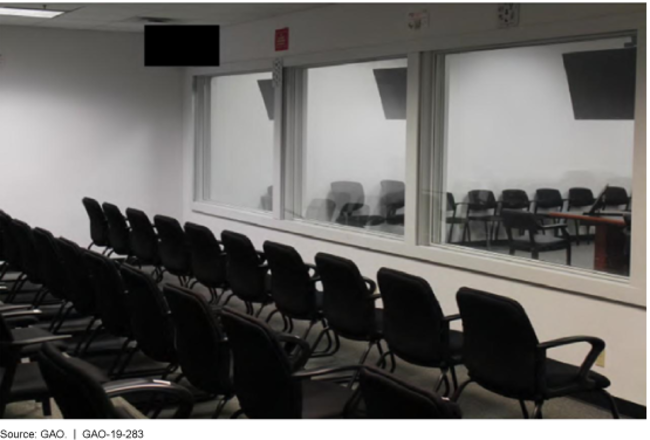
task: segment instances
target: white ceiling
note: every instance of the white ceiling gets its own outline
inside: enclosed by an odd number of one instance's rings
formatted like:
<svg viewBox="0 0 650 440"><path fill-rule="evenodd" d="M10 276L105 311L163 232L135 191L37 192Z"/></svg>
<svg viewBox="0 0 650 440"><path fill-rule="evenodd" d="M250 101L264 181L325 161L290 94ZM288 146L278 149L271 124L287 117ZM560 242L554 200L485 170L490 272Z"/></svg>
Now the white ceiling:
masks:
<svg viewBox="0 0 650 440"><path fill-rule="evenodd" d="M103 4L99 3L84 4L62 3L47 3L47 9L67 11L66 13L51 19L4 16L0 16L0 25L11 25L34 26L75 29L88 29L110 31L143 32L145 23L138 20L139 17L149 17L164 18L174 20L169 24L209 24L228 25L237 24L322 6L322 4L274 3L253 4L249 3L207 3L201 4L179 3L146 3L142 4L128 3ZM43 4L0 3L0 6L31 8L42 8Z"/></svg>

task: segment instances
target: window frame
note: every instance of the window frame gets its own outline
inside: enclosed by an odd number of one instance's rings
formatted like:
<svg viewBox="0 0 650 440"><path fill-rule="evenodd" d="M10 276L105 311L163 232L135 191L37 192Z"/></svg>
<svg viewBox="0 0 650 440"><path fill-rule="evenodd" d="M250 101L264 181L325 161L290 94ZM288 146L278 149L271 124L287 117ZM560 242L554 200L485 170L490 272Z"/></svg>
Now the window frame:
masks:
<svg viewBox="0 0 650 440"><path fill-rule="evenodd" d="M360 234L352 229L324 226L315 222L303 222L285 217L284 206L287 184L285 165L287 126L276 124L276 133L281 133L274 162L274 203L273 215L217 205L192 198L191 208L194 212L281 232L447 267L461 274L468 271L488 277L494 277L540 287L641 307L646 306L645 285L645 187L646 173L645 150L645 22L635 17L624 20L612 20L605 18L598 21L580 24L549 26L505 32L494 30L468 36L443 36L434 40L403 42L381 47L370 47L319 53L288 56L283 59L285 81L290 71L286 68L350 63L381 58L397 57L407 55L409 59L409 96L414 93L421 98L407 107L407 141L405 231L404 241L367 233ZM420 199L424 176L421 143L429 136L433 136L421 122L422 115L428 111L423 94L428 86L421 80L426 69L421 60L427 54L455 53L487 49L503 48L611 37L631 34L637 34L637 85L636 89L632 191L635 195L632 205L635 239L632 246L629 278L555 265L450 245L440 244L429 246L424 242L422 229L428 227L428 207ZM188 77L210 74L243 73L258 70L268 70L273 60L266 59L247 62L235 62L215 69L201 68L188 69ZM285 93L276 91L276 104L285 98ZM283 118L290 109L282 105ZM192 164L200 163L200 157L194 156ZM418 63L418 69L411 69L411 62ZM197 137L195 132L191 140L196 145ZM196 179L198 174L193 166L192 175ZM275 196L276 188L279 193L279 200ZM417 182L416 186L408 183L413 181Z"/></svg>

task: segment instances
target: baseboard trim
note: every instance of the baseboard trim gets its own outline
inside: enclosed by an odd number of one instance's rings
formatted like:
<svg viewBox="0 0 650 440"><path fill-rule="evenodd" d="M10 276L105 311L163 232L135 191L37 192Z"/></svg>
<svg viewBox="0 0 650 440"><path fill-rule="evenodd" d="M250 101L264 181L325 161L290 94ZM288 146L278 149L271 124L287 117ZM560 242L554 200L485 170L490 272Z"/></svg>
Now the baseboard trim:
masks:
<svg viewBox="0 0 650 440"><path fill-rule="evenodd" d="M616 404L621 415L636 419L647 419L647 411L645 406L616 397L614 397ZM588 393L577 393L571 396L572 398L592 405L607 411L610 411L609 405L604 401L604 398L597 393L592 392Z"/></svg>

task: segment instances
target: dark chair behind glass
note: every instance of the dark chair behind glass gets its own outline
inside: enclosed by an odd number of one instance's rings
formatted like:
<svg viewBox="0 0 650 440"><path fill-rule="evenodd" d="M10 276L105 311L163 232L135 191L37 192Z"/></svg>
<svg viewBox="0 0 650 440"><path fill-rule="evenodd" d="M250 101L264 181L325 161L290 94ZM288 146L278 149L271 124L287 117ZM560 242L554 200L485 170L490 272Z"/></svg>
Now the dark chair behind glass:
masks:
<svg viewBox="0 0 650 440"><path fill-rule="evenodd" d="M583 211L588 211L595 202L595 198L591 189L587 188L575 187L569 189L567 201L567 211L570 211L574 209L579 209ZM579 245L581 237L580 233L581 221L575 218L574 222L576 237L576 244ZM586 238L589 244L589 233L591 226L586 224L587 235Z"/></svg>
<svg viewBox="0 0 650 440"><path fill-rule="evenodd" d="M519 303L511 299L468 288L461 288L456 296L464 327L464 354L469 380L462 384L453 398L457 401L462 391L469 383L474 382L491 391L506 397L519 400L525 418L529 416L524 402L531 401L535 402L534 418L542 418L542 404L547 400L582 392L596 392L606 396L614 417L619 418L615 403L606 389L611 384L607 378L590 370L598 356L605 349L605 343L600 338L585 336L567 337L540 343L525 311ZM587 343L592 346L581 366L575 366L548 358L549 349L576 343Z"/></svg>
<svg viewBox="0 0 650 440"><path fill-rule="evenodd" d="M363 226L362 216L359 215L361 210L364 208L365 198L364 188L361 183L349 181L337 181L331 183L331 198L335 203L338 210L338 216L336 222L339 223L352 226Z"/></svg>
<svg viewBox="0 0 650 440"><path fill-rule="evenodd" d="M405 185L403 181L389 180L382 180L380 183L381 188L380 205L380 213L385 218L387 223L392 224L404 224L404 214L398 214L398 210L404 208L405 204Z"/></svg>
<svg viewBox="0 0 650 440"><path fill-rule="evenodd" d="M448 244L453 242L453 233L455 225L464 225L467 223L467 219L464 217L460 217L458 212L461 205L461 203L456 203L454 195L450 192L446 192L446 210L447 214L446 219L446 224L449 225L449 230L447 240ZM461 242L466 242L466 235L469 231L463 228ZM447 213L451 212L451 216Z"/></svg>
<svg viewBox="0 0 650 440"><path fill-rule="evenodd" d="M479 222L484 224L486 242L486 246L490 249L491 240L491 236L496 223L499 219L498 210L498 204L492 190L472 190L468 192L466 222L464 228L463 235L467 234L468 240L471 241L471 234L470 227L472 222Z"/></svg>
<svg viewBox="0 0 650 440"><path fill-rule="evenodd" d="M519 210L523 210L530 211L531 202L528 197L527 193L523 190L517 189L507 189L502 191L500 200L499 201L499 213L504 209ZM496 229L494 235L494 241L499 238L501 223L502 223L500 218L497 222Z"/></svg>
<svg viewBox="0 0 650 440"><path fill-rule="evenodd" d="M609 209L621 209L621 207L627 207L630 199L627 192L625 188L621 187L613 186L608 186L605 190L602 197L602 201L601 208L606 210Z"/></svg>

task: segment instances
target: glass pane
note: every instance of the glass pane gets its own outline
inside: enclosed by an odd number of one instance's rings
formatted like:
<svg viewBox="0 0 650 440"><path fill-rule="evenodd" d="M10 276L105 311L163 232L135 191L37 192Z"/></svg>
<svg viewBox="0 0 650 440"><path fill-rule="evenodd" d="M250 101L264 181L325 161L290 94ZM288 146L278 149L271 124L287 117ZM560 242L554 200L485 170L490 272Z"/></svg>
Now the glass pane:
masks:
<svg viewBox="0 0 650 440"><path fill-rule="evenodd" d="M403 235L404 225L404 192L406 121L406 87L407 59L398 59L314 68L306 70L305 136L303 140L302 215L306 219L357 228L361 230Z"/></svg>
<svg viewBox="0 0 650 440"><path fill-rule="evenodd" d="M209 200L223 204L265 211L272 211L273 151L273 135L274 125L273 118L274 98L271 72L215 77L211 79L211 98L209 170L205 171L209 179Z"/></svg>
<svg viewBox="0 0 650 440"><path fill-rule="evenodd" d="M564 265L628 276L629 272L630 227L629 218L632 169L636 51L632 37L454 54L446 57L447 80L446 209L443 238L451 243Z"/></svg>

